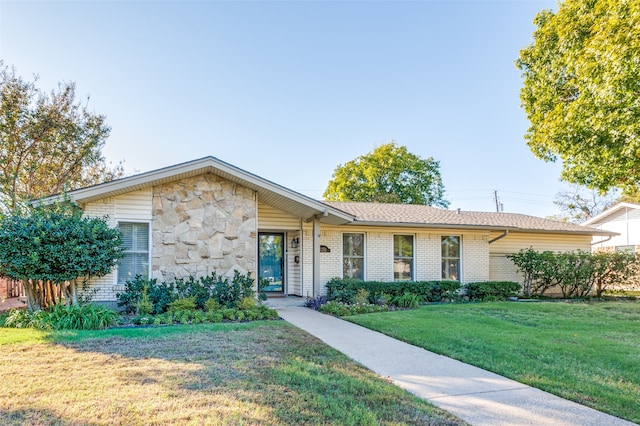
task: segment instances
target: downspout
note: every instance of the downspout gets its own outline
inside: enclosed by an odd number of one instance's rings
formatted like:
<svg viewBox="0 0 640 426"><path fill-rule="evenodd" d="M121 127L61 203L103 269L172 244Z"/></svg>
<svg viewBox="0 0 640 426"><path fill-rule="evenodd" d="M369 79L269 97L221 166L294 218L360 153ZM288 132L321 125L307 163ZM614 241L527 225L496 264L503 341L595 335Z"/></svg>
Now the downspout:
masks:
<svg viewBox="0 0 640 426"><path fill-rule="evenodd" d="M610 236L602 240L596 242L592 242L591 245L592 246L606 242L612 239L613 237L614 236Z"/></svg>
<svg viewBox="0 0 640 426"><path fill-rule="evenodd" d="M508 230L504 230L502 234L490 240L489 240L488 244L492 244L492 243L501 239L507 236L509 232Z"/></svg>

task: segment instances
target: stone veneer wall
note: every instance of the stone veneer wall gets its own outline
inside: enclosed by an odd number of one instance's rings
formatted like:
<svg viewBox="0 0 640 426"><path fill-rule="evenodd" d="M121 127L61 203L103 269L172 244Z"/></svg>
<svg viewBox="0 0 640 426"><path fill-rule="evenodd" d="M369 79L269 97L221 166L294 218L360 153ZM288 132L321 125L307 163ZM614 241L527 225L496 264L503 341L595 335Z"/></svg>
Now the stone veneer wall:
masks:
<svg viewBox="0 0 640 426"><path fill-rule="evenodd" d="M209 173L198 176L156 186L153 188L152 235L152 277L162 281L171 281L176 278L184 278L191 275L197 277L209 275L215 271L220 275L233 276L234 270L244 273L250 272L256 277L257 235L256 203L254 191L234 184Z"/></svg>

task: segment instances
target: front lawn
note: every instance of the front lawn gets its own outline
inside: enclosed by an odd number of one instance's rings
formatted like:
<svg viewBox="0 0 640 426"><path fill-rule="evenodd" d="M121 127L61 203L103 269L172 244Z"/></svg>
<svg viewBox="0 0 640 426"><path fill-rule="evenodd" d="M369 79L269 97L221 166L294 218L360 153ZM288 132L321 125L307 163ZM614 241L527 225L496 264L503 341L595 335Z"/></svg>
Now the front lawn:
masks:
<svg viewBox="0 0 640 426"><path fill-rule="evenodd" d="M392 385L306 333L284 322L259 322L245 323L115 329L100 331L65 331L47 332L30 329L0 329L0 425L44 424L128 425L170 424L188 425L231 424L291 425L296 424L402 424L457 425L463 422Z"/></svg>
<svg viewBox="0 0 640 426"><path fill-rule="evenodd" d="M640 302L601 302L589 303L537 302L527 303L499 302L495 303L430 305L418 309L347 317L348 320L421 347L485 369L616 416L638 423L640 419L640 406L638 398L640 394Z"/></svg>

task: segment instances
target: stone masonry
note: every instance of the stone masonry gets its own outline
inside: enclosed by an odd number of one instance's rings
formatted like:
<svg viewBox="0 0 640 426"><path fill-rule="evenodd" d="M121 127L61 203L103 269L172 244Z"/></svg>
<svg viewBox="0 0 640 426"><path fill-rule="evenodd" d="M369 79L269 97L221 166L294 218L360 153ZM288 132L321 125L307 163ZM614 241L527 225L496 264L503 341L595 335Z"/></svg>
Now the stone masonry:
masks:
<svg viewBox="0 0 640 426"><path fill-rule="evenodd" d="M152 231L152 277L162 281L171 281L177 278L185 278L191 275L197 277L209 275L215 271L218 275L233 276L234 270L244 273L251 272L255 277L257 249L257 233L256 204L254 191L234 184L211 174L204 174L195 177L158 185L153 188Z"/></svg>

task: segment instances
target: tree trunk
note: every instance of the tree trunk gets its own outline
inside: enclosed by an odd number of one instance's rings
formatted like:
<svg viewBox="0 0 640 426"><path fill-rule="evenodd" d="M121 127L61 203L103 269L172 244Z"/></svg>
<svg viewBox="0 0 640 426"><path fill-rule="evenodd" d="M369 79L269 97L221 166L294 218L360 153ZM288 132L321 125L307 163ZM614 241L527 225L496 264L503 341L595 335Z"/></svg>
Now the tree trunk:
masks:
<svg viewBox="0 0 640 426"><path fill-rule="evenodd" d="M36 293L36 289L35 289L32 281L28 279L21 280L22 281L27 301L27 309L31 312L36 311L40 309L40 307L37 301Z"/></svg>

